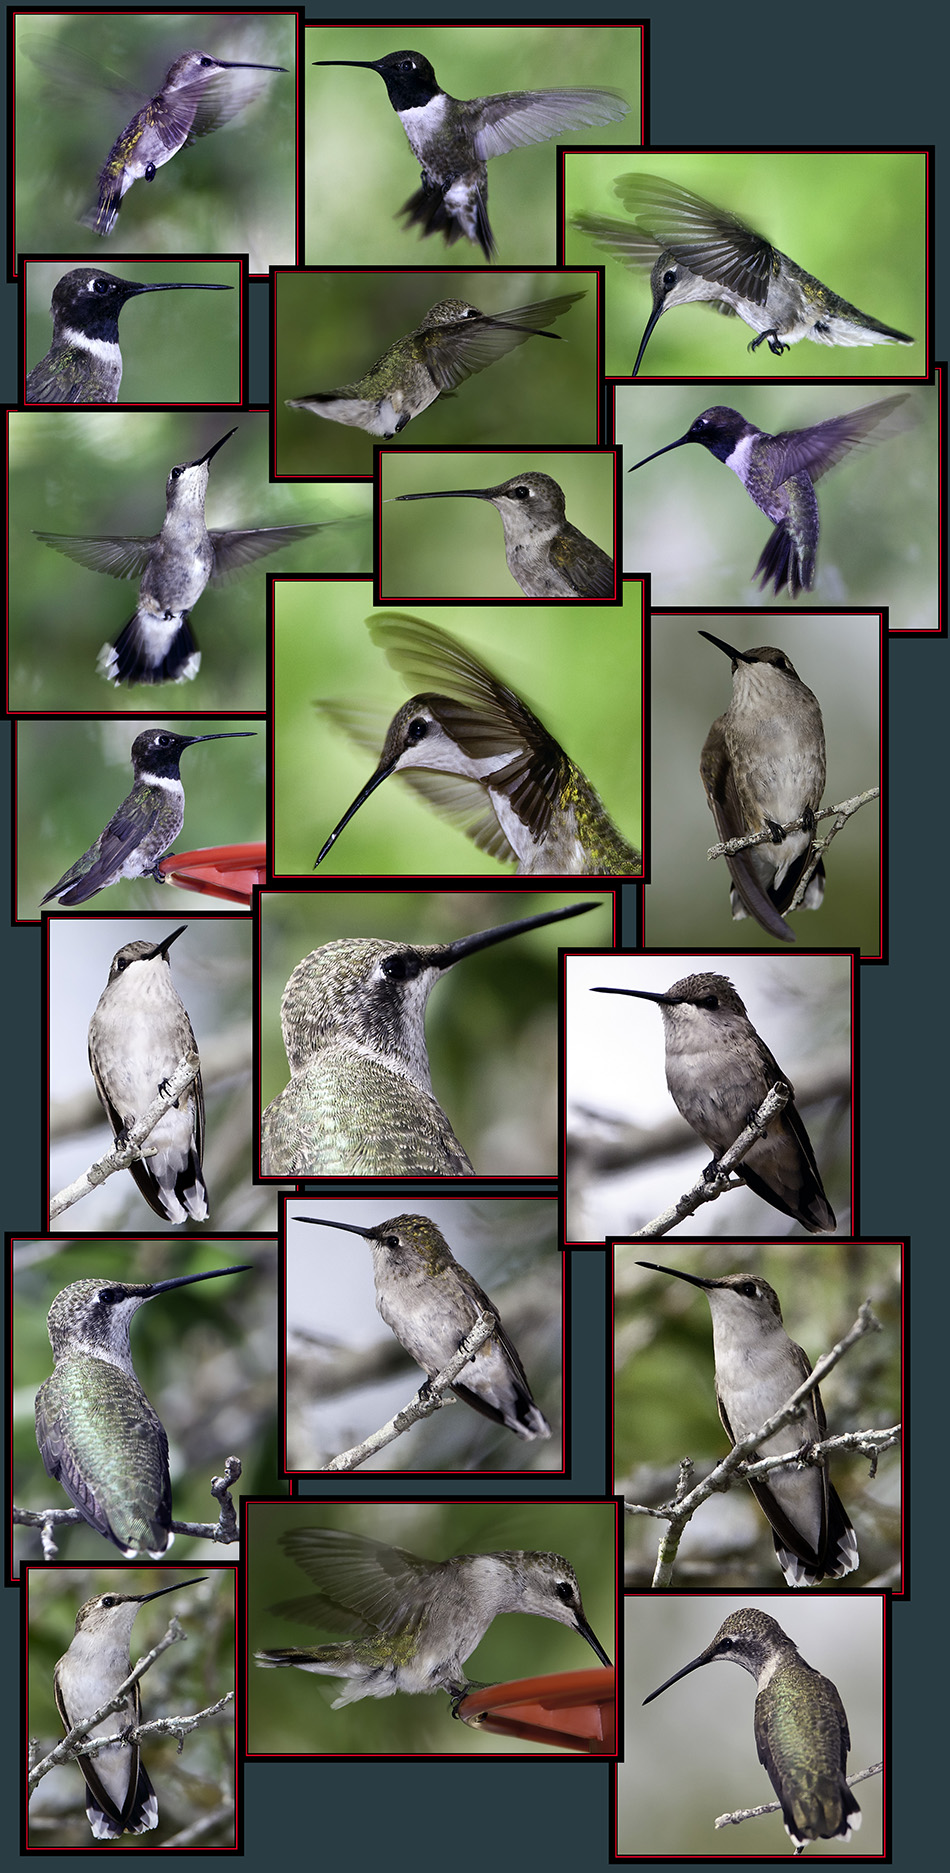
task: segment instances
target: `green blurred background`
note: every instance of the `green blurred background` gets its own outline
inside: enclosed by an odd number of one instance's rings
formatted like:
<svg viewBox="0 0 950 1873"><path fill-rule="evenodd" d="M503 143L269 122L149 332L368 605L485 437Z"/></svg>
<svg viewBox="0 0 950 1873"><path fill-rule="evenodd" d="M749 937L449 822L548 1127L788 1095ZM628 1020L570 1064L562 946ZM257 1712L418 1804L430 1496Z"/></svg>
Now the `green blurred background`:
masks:
<svg viewBox="0 0 950 1873"><path fill-rule="evenodd" d="M548 328L558 342L531 337L471 379L421 412L425 426L412 434L437 444L499 445L516 438L523 446L596 442L599 393L597 370L597 280L591 272L471 273L414 269L410 272L338 273L312 271L277 274L275 298L275 463L279 474L372 474L373 435L285 405L285 399L330 390L359 380L391 346L419 326L429 309L443 299L462 298L487 313L498 314L574 292L586 295Z"/></svg>
<svg viewBox="0 0 950 1873"><path fill-rule="evenodd" d="M724 319L702 304L675 308L660 318L641 364L640 376L734 376L777 381L797 375L827 378L922 375L927 369L926 187L925 154L894 151L864 153L755 151L745 153L638 151L569 156L565 164L566 264L605 263L607 374L630 375L652 305L648 269L628 269L570 223L578 213L635 225L613 189L617 177L637 173L663 177L739 217L830 290L865 313L915 338L915 345L827 346L803 340L778 359L763 345L752 355L745 348L755 334L737 317Z"/></svg>
<svg viewBox="0 0 950 1873"><path fill-rule="evenodd" d="M278 581L274 588L275 646L274 682L275 872L308 876L323 841L370 776L376 760L313 710L314 699L334 698L378 715L380 752L389 721L413 691L371 639L364 622L371 613L369 588L363 583ZM641 845L641 585L627 583L624 607L585 606L579 632L579 615L568 607L439 607L434 622L478 655L498 677L513 687L586 774L627 839ZM459 873L499 876L499 865L395 775L362 806L320 867L318 876Z"/></svg>
<svg viewBox="0 0 950 1873"><path fill-rule="evenodd" d="M468 99L522 89L601 87L622 91L631 108L623 120L564 134L560 143L628 145L639 140L641 32L637 27L569 26L396 26L383 22L368 27L311 28L305 34L307 120L305 260L322 264L411 265L428 262L469 268L481 251L464 237L448 249L438 234L423 242L416 228L406 230L398 211L419 186L419 169L379 75L371 71L317 71L314 59L375 60L404 47L405 34L433 66L439 83L455 98ZM489 215L502 265L550 265L555 261L555 142L518 148L489 163ZM589 252L579 264L591 265Z"/></svg>
<svg viewBox="0 0 950 1873"><path fill-rule="evenodd" d="M463 936L576 903L593 902L598 909L521 935L461 960L433 988L425 1025L435 1094L480 1174L550 1176L556 1173L558 947L609 947L612 941L612 894L559 888L545 892L516 890L449 894L420 892L266 892L261 895L262 1108L287 1085L289 1077L280 1031L279 1003L292 969L312 950L344 936L374 937L424 945L451 942Z"/></svg>
<svg viewBox="0 0 950 1873"><path fill-rule="evenodd" d="M31 1733L41 1738L44 1753L58 1740L62 1726L53 1698L53 1669L73 1638L75 1615L84 1602L106 1593L141 1594L180 1584L183 1592L140 1609L132 1630L131 1657L133 1664L159 1642L174 1616L183 1628L184 1640L167 1648L141 1681L141 1720L144 1724L166 1715L190 1715L213 1704L235 1685L235 1569L217 1567L205 1580L174 1567L33 1570L29 1580L29 1712ZM125 1835L119 1853L146 1851L167 1844L180 1828L203 1823L222 1804L233 1781L234 1705L189 1733L180 1756L172 1736L149 1738L143 1745L143 1760L157 1793L160 1825L141 1839ZM31 1843L48 1852L57 1848L89 1851L93 1838L85 1812L85 1789L78 1762L54 1770L41 1783L30 1804ZM210 1833L202 1829L202 1844L227 1848L234 1840L234 1817L222 1816Z"/></svg>
<svg viewBox="0 0 950 1873"><path fill-rule="evenodd" d="M637 1264L663 1250L654 1245L615 1245L615 1465L619 1488L628 1500L650 1505L669 1498L657 1475L673 1476L681 1459L687 1455L705 1470L731 1447L716 1410L711 1316L705 1294L686 1283ZM707 1279L744 1271L768 1280L778 1294L788 1335L815 1364L851 1327L867 1298L884 1331L863 1336L821 1385L830 1437L850 1430L886 1428L902 1420L901 1328L902 1316L900 1247L893 1243L776 1243L700 1246L685 1243L670 1250L669 1266ZM742 1591L784 1586L767 1521L747 1486L740 1485L700 1506L683 1537L671 1584L680 1591L712 1587ZM832 1479L856 1528L861 1568L840 1580L824 1580L814 1591L841 1595L869 1586L901 1586L901 1449L885 1451L873 1479L866 1456L844 1452L830 1458ZM663 1525L646 1516L625 1517L626 1587L632 1591L650 1587ZM788 1448L794 1448L800 1435L793 1427Z"/></svg>
<svg viewBox="0 0 950 1873"><path fill-rule="evenodd" d="M380 594L384 600L447 598L513 598L520 588L507 566L502 518L489 501L466 499L447 502L419 502L401 505L399 516L380 510ZM486 489L528 471L546 474L559 483L565 498L566 520L613 558L615 508L620 495L616 485L616 459L613 451L531 453L520 448L502 454L462 453L431 455L419 450L399 454L385 448L380 457L380 502L393 501L402 494L439 490Z"/></svg>
<svg viewBox="0 0 950 1873"><path fill-rule="evenodd" d="M17 917L38 920L40 899L94 842L133 787L129 752L141 727L169 725L163 714L139 724L125 721L21 721L17 728ZM265 839L266 724L261 720L214 718L169 724L178 732L208 734L249 731L256 737L252 750L222 751L219 745L186 749L182 755L186 821L172 849L180 852ZM171 898L168 887L150 879L120 880L67 914L112 915L149 908L169 915L220 907L220 900L176 888Z"/></svg>
<svg viewBox="0 0 950 1873"><path fill-rule="evenodd" d="M292 264L295 257L295 20L277 13L196 15L137 12L95 15L49 14L39 22L26 12L14 21L16 108L16 243L19 251L75 251L108 268L110 256L144 253L248 253L251 274L265 273L271 264ZM97 177L115 140L148 97L155 95L175 58L191 48L222 58L283 66L285 73L272 73L261 96L226 125L185 148L159 169L152 183L136 182L126 194L115 230L106 238L76 222L97 200ZM138 88L141 95L119 95L100 89L87 61ZM26 48L36 44L64 66L63 79L53 80L29 58Z"/></svg>
<svg viewBox="0 0 950 1873"><path fill-rule="evenodd" d="M140 295L121 313L119 326L123 368L118 403L238 403L240 396L240 356L241 270L238 263L197 264L190 262L119 264L116 278L145 285L172 281L223 285L232 289L226 294ZM77 265L90 265L89 257L81 261L25 262L26 300L26 358L28 370L45 356L52 341L50 306L54 286ZM117 272L108 257L97 263L106 271Z"/></svg>
<svg viewBox="0 0 950 1873"><path fill-rule="evenodd" d="M936 630L938 589L938 388L912 389L906 411L915 427L852 451L817 484L821 532L814 589L790 600L785 592L760 591L753 573L773 527L732 473L700 444L690 444L638 470L635 481L625 481L624 567L628 572L651 570L653 605L699 604L758 609L793 604L795 611L847 604L870 609L890 606L890 629ZM617 436L627 470L684 435L701 411L720 405L734 409L764 432L772 435L813 425L886 399L887 387L736 385L730 381L664 389L637 382L616 395Z"/></svg>
<svg viewBox="0 0 950 1873"><path fill-rule="evenodd" d="M765 636L787 653L803 682L816 694L823 714L828 765L824 802L833 805L881 783L882 643L880 618L874 615L795 615L789 609L780 615L653 616L650 636L652 856L651 881L645 893L645 937L650 949L711 944L739 950L786 947L751 918L731 919L728 876L724 860L706 861L706 851L718 839L699 773L700 753L712 723L728 708L732 692L731 664L726 655L697 634L703 628L743 651ZM858 946L868 957L881 955L880 804L871 802L851 818L828 851L826 896L819 913L795 913L790 920L800 946ZM819 836L826 836L832 821L819 822Z"/></svg>
<svg viewBox="0 0 950 1873"><path fill-rule="evenodd" d="M95 661L105 640L113 641L135 610L138 582L94 572L33 537L33 529L62 534L158 535L165 517L165 485L172 466L196 460L228 431L228 413L29 412L10 418L10 707L21 712L68 711L263 710L266 702L265 577L269 569L345 573L371 570L370 488L269 485L267 412L236 415L236 432L212 462L205 508L209 529L279 526L360 517L360 524L342 524L286 547L203 593L191 616L202 659L197 677L181 684L114 686L98 674Z"/></svg>
<svg viewBox="0 0 950 1873"><path fill-rule="evenodd" d="M587 1619L604 1649L613 1659L616 1595L613 1503L528 1503L497 1501L479 1506L454 1502L402 1505L384 1501L358 1508L302 1500L291 1507L257 1503L248 1512L249 1650L288 1645L316 1645L337 1635L285 1619L269 1610L274 1601L304 1594L312 1584L277 1544L288 1528L345 1528L436 1561L462 1553L522 1550L562 1554L576 1571ZM269 1671L252 1663L249 1668L249 1751L294 1755L407 1753L492 1754L550 1754L550 1747L484 1734L450 1718L448 1698L444 1694L364 1700L338 1711L329 1707L342 1682L289 1668ZM496 1620L465 1666L473 1679L499 1681L597 1668L598 1659L583 1637L554 1621L523 1615Z"/></svg>
<svg viewBox="0 0 950 1873"><path fill-rule="evenodd" d="M45 1319L56 1295L74 1281L92 1278L147 1282L250 1263L253 1271L155 1296L138 1310L131 1327L132 1354L137 1378L168 1433L174 1520L217 1523L219 1510L209 1485L232 1453L240 1458L244 1473L234 1492L273 1491L277 1467L276 1426L276 1255L272 1242L219 1238L212 1244L127 1237L118 1241L96 1238L65 1245L49 1241L18 1241L14 1253L13 1314L14 1324L12 1444L13 1501L17 1507L34 1511L72 1506L62 1487L46 1475L35 1439L34 1394L54 1368ZM55 1531L60 1561L108 1564L121 1558L116 1546L83 1521ZM172 1551L176 1562L236 1559L236 1550L198 1537L177 1534ZM13 1564L42 1558L38 1529L16 1525Z"/></svg>

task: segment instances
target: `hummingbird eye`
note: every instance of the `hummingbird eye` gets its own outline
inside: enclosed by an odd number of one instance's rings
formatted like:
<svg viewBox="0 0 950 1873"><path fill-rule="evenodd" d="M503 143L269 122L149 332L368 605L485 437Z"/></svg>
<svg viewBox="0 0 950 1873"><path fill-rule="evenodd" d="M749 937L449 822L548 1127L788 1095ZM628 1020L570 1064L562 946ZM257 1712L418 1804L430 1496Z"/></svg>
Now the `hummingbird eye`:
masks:
<svg viewBox="0 0 950 1873"><path fill-rule="evenodd" d="M112 1594L107 1594L102 1596L100 1604L106 1608L110 1608L119 1603L119 1596Z"/></svg>
<svg viewBox="0 0 950 1873"><path fill-rule="evenodd" d="M170 473L170 480L177 480L184 471L184 465L174 466Z"/></svg>
<svg viewBox="0 0 950 1873"><path fill-rule="evenodd" d="M709 994L700 999L697 1005L703 1008L712 1010L719 1007L719 998L714 994Z"/></svg>
<svg viewBox="0 0 950 1873"><path fill-rule="evenodd" d="M573 1584L565 1580L560 1580L555 1585L555 1593L557 1598L567 1605L573 1605L575 1599Z"/></svg>
<svg viewBox="0 0 950 1873"><path fill-rule="evenodd" d="M513 488L508 491L511 498L526 500L531 498L532 489L528 486L523 484Z"/></svg>
<svg viewBox="0 0 950 1873"><path fill-rule="evenodd" d="M97 278L89 282L89 290L94 294L101 296L107 296L112 289L111 282L106 280Z"/></svg>
<svg viewBox="0 0 950 1873"><path fill-rule="evenodd" d="M390 1235L384 1238L384 1246L391 1250L395 1250L401 1246L399 1235Z"/></svg>
<svg viewBox="0 0 950 1873"><path fill-rule="evenodd" d="M113 1287L106 1287L98 1291L97 1300L106 1305L111 1305L121 1298L119 1290Z"/></svg>
<svg viewBox="0 0 950 1873"><path fill-rule="evenodd" d="M665 272L662 279L663 286L668 290L676 283L677 278L677 274L675 270L671 269Z"/></svg>
<svg viewBox="0 0 950 1873"><path fill-rule="evenodd" d="M386 957L382 960L381 967L384 974L392 980L405 980L415 978L420 972L420 966L418 958L411 953L397 953Z"/></svg>
<svg viewBox="0 0 950 1873"><path fill-rule="evenodd" d="M157 748L163 748L173 746L176 739L175 735L165 732L161 732L154 737L153 745Z"/></svg>
<svg viewBox="0 0 950 1873"><path fill-rule="evenodd" d="M412 745L417 744L427 736L429 729L429 723L423 718L414 718L407 726L406 736L407 742Z"/></svg>
<svg viewBox="0 0 950 1873"><path fill-rule="evenodd" d="M738 1292L744 1296L750 1298L755 1298L758 1292L757 1284L753 1281L739 1283Z"/></svg>

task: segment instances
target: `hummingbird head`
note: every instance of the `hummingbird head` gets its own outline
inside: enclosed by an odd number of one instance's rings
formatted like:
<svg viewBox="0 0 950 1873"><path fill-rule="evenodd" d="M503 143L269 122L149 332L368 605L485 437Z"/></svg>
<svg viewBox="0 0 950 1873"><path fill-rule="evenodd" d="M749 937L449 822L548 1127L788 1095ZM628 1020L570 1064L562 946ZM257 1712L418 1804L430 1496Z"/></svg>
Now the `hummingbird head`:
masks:
<svg viewBox="0 0 950 1873"><path fill-rule="evenodd" d="M762 1278L746 1272L719 1278L704 1278L682 1271L646 1262L640 1262L636 1265L680 1279L705 1290L715 1320L717 1316L724 1321L739 1319L753 1312L764 1319L772 1318L778 1325L782 1326L782 1313L778 1297L773 1288Z"/></svg>
<svg viewBox="0 0 950 1873"><path fill-rule="evenodd" d="M795 681L800 682L798 674L787 655L777 647L763 646L742 652L707 631L700 631L699 634L717 647L731 659L733 675L741 676L753 665L765 666Z"/></svg>
<svg viewBox="0 0 950 1873"><path fill-rule="evenodd" d="M710 972L680 979L666 992L643 991L611 986L597 986L592 992L623 994L655 1002L664 1014L679 1006L692 1007L714 1013L722 1008L745 1017L747 1012L735 988L727 978Z"/></svg>
<svg viewBox="0 0 950 1873"><path fill-rule="evenodd" d="M736 1662L758 1680L764 1666L770 1666L778 1651L797 1651L776 1620L754 1608L744 1608L729 1616L723 1623L713 1639L699 1656L681 1669L643 1700L646 1705L681 1678L707 1663L723 1660Z"/></svg>
<svg viewBox="0 0 950 1873"><path fill-rule="evenodd" d="M286 72L287 68L271 65L239 61L227 61L197 50L190 50L180 55L166 73L162 87L162 92L175 91L196 83L207 84L224 70L258 70Z"/></svg>
<svg viewBox="0 0 950 1873"><path fill-rule="evenodd" d="M372 1246L374 1262L381 1261L403 1271L419 1271L431 1278L441 1273L449 1266L456 1266L455 1260L439 1228L428 1218L418 1214L406 1213L377 1224L364 1226L349 1224L339 1220L297 1216L294 1220L340 1229L358 1235Z"/></svg>
<svg viewBox="0 0 950 1873"><path fill-rule="evenodd" d="M287 983L280 1006L283 1040L292 1076L300 1074L323 1048L345 1040L384 1053L405 1064L421 1085L430 1086L424 1031L425 1004L440 973L471 954L534 928L580 914L596 906L590 901L467 935L444 945L422 946L371 938L342 938L313 951L297 965Z"/></svg>
<svg viewBox="0 0 950 1873"><path fill-rule="evenodd" d="M141 732L134 741L131 752L131 761L135 778L146 782L179 779L180 757L187 747L203 741L226 738L242 738L254 735L256 731L232 731L196 736L182 736L165 729L151 728Z"/></svg>
<svg viewBox="0 0 950 1873"><path fill-rule="evenodd" d="M699 415L684 435L638 462L627 472L632 472L661 455L689 443L700 443L722 462L727 462L740 440L747 436L761 433L737 412L725 406L714 406Z"/></svg>
<svg viewBox="0 0 950 1873"><path fill-rule="evenodd" d="M166 501L169 512L178 507L200 503L202 507L209 480L211 460L237 430L233 428L199 458L190 462L174 466L169 473L166 484Z"/></svg>
<svg viewBox="0 0 950 1873"><path fill-rule="evenodd" d="M110 967L108 979L110 983L120 976L134 963L140 961L151 961L161 957L169 967L168 951L172 943L186 930L187 926L181 926L160 942L153 945L140 939L124 946L114 956Z"/></svg>
<svg viewBox="0 0 950 1873"><path fill-rule="evenodd" d="M565 1625L583 1636L605 1666L610 1667L611 1660L595 1635L584 1612L579 1585L574 1569L564 1557L553 1553L516 1552L490 1557L508 1564L516 1590L516 1599L510 1610L547 1617Z"/></svg>
<svg viewBox="0 0 950 1873"><path fill-rule="evenodd" d="M493 487L477 490L442 490L394 497L401 501L435 498L474 498L490 502L496 506L508 531L509 527L518 535L536 534L540 526L561 524L565 517L565 501L562 489L553 478L542 473L526 472Z"/></svg>
<svg viewBox="0 0 950 1873"><path fill-rule="evenodd" d="M129 1329L132 1316L139 1307L156 1294L185 1285L249 1270L253 1265L239 1265L228 1268L174 1277L155 1283L125 1283L96 1278L88 1278L72 1283L56 1296L49 1311L47 1325L54 1358L79 1345L82 1350L103 1358L129 1353Z"/></svg>
<svg viewBox="0 0 950 1873"><path fill-rule="evenodd" d="M195 1577L139 1595L110 1592L89 1600L80 1607L76 1617L75 1630L77 1635L86 1624L94 1626L104 1624L104 1616L110 1616L118 1609L124 1609L119 1615L120 1620L128 1624L129 1633L139 1606L162 1595L201 1583L209 1577Z"/></svg>
<svg viewBox="0 0 950 1873"><path fill-rule="evenodd" d="M374 70L382 77L386 85L391 105L397 112L424 107L440 90L432 65L423 55L413 51L398 51L386 55L377 61L313 61L318 65L332 65Z"/></svg>

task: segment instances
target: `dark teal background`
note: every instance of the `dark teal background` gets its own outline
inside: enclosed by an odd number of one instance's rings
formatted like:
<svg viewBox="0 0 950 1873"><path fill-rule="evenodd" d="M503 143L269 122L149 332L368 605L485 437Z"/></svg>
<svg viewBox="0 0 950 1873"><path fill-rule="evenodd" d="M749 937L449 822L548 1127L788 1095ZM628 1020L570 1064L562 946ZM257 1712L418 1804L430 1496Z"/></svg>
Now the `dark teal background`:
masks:
<svg viewBox="0 0 950 1873"><path fill-rule="evenodd" d="M861 975L859 1179L861 1227L877 1236L910 1232L916 1417L913 1460L918 1479L941 1476L944 1397L933 1377L946 1360L948 1260L937 1141L944 1133L944 1063L930 1050L947 1032L947 993L929 977L944 951L947 642L904 640L891 645L890 966L865 968ZM931 0L790 10L696 0L671 0L657 9L651 25L647 133L656 143L845 145L934 141L946 119L947 21ZM520 1873L525 1866L590 1873L609 1864L608 1767L559 1761L524 1765L258 1765L245 1773L245 1865L315 1863L398 1872L434 1862L457 1873ZM906 1873L927 1862L938 1834L940 1727L921 1716L931 1705L946 1586L940 1533L910 1524L912 1601L893 1608L893 1866ZM0 940L8 1068L5 1078L5 1225L35 1230L41 1211L41 933L1 926ZM605 1344L602 1258L574 1256L574 1418L576 1451L572 1488L581 1494L603 1487L599 1429ZM266 287L252 287L250 397L266 397ZM6 1705L8 1840L14 1827L21 1722L13 1698ZM11 285L2 292L5 396L15 395L16 294ZM945 217L936 232L937 357L947 353ZM7 1660L13 1662L19 1607L14 1591L0 1597ZM521 3L520 19L548 22L562 12L556 1ZM463 21L512 20L507 11L470 2ZM417 0L411 17L443 24L447 10ZM628 7L603 0L597 16L607 23L628 17ZM378 17L406 18L389 0L374 0ZM335 14L336 23L362 17L355 7ZM393 49L392 36L380 27L380 52ZM0 781L6 786L10 763L0 758Z"/></svg>

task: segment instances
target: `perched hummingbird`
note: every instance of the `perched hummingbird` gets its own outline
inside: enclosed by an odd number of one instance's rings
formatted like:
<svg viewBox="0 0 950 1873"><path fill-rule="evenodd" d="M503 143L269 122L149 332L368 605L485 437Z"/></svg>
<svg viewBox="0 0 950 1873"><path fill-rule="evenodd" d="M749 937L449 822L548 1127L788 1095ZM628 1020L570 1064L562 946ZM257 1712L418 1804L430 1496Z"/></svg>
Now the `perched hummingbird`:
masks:
<svg viewBox="0 0 950 1873"><path fill-rule="evenodd" d="M438 684L440 693L415 694L399 711L390 724L376 770L325 843L314 864L320 864L347 823L383 780L398 771L441 811L458 820L479 848L503 860L518 858L517 875L625 875L642 869L642 856L618 834L593 787L524 702L451 636L426 622L394 613L368 620L371 636L405 678ZM329 701L315 706L363 746L378 747L378 740L365 730L360 713ZM432 772L451 779L430 781Z"/></svg>
<svg viewBox="0 0 950 1873"><path fill-rule="evenodd" d="M65 1731L111 1700L131 1672L131 1630L140 1606L165 1594L198 1584L208 1577L196 1577L139 1596L109 1592L86 1602L78 1611L73 1641L54 1667L54 1697ZM86 1813L95 1839L114 1840L124 1833L141 1834L158 1827L158 1807L154 1789L142 1763L138 1742L117 1745L95 1757L76 1757L86 1783ZM138 1726L141 1721L140 1686L138 1681L129 1691L120 1709L93 1727L88 1734L92 1740Z"/></svg>
<svg viewBox="0 0 950 1873"><path fill-rule="evenodd" d="M817 812L820 806L826 775L824 730L819 703L783 651L766 645L743 653L706 631L699 633L732 659L733 695L728 710L712 724L701 753L700 774L721 841L770 829L771 844L747 848L725 859L732 881L731 906L734 920L752 916L772 935L791 943L796 937L782 915L791 905L801 878L811 860ZM818 909L824 896L824 862L819 859L805 892L801 908ZM803 831L783 834L783 825L802 817Z"/></svg>
<svg viewBox="0 0 950 1873"><path fill-rule="evenodd" d="M280 1023L292 1081L268 1106L262 1117L262 1169L265 1175L301 1177L316 1175L474 1175L474 1168L433 1093L424 1031L425 1003L440 973L471 954L526 931L581 914L596 906L587 902L494 927L441 945L421 946L379 939L343 938L314 950L297 965L284 989Z"/></svg>
<svg viewBox="0 0 950 1873"><path fill-rule="evenodd" d="M184 793L179 770L181 755L188 746L213 739L246 738L256 731L234 731L198 736L182 736L165 729L151 728L138 734L131 749L134 786L94 843L41 899L42 905L57 897L64 906L83 903L118 880L148 877L164 882L159 862L181 832L184 819Z"/></svg>
<svg viewBox="0 0 950 1873"><path fill-rule="evenodd" d="M613 598L615 587L613 560L566 519L564 494L558 483L545 473L525 472L498 485L480 490L444 490L394 496L399 502L435 498L475 498L491 502L500 514L504 530L506 558L509 570L525 595L534 598L558 597L600 599Z"/></svg>
<svg viewBox="0 0 950 1873"><path fill-rule="evenodd" d="M126 302L137 295L166 290L234 290L229 286L198 282L142 284L121 279L98 269L83 267L63 275L54 287L50 311L53 323L53 342L45 357L29 372L26 385L27 404L86 403L117 403L122 374L122 359L119 346L118 317Z"/></svg>
<svg viewBox="0 0 950 1873"><path fill-rule="evenodd" d="M634 218L634 225L598 217L578 216L571 225L630 266L650 267L653 305L631 375L636 376L652 332L663 313L677 306L703 300L728 317L736 313L757 335L747 348L754 353L765 340L776 357L803 338L827 345L913 344L914 339L868 316L824 286L737 217L660 177L631 174L617 178L613 190Z"/></svg>
<svg viewBox="0 0 950 1873"><path fill-rule="evenodd" d="M742 1440L783 1407L811 1373L812 1366L803 1349L786 1336L778 1295L764 1279L747 1273L707 1279L655 1264L639 1264L704 1289L712 1315L717 1404L721 1421L732 1445ZM776 1553L789 1587L809 1586L824 1578L839 1578L855 1570L860 1565L855 1534L842 1502L830 1482L826 1456L816 1465L795 1467L799 1447L822 1442L828 1429L819 1390L815 1388L803 1405L797 1424L762 1441L756 1454L761 1458L789 1454L791 1465L749 1485L772 1527Z"/></svg>
<svg viewBox="0 0 950 1873"><path fill-rule="evenodd" d="M756 1679L758 1691L755 1704L754 1730L758 1756L778 1797L785 1828L799 1854L807 1842L816 1839L847 1839L861 1824L861 1811L845 1780L850 1737L846 1714L836 1686L803 1660L796 1646L774 1619L754 1608L744 1608L727 1617L707 1649L643 1700L646 1705L676 1681L701 1666L720 1659L735 1661Z"/></svg>
<svg viewBox="0 0 950 1873"><path fill-rule="evenodd" d="M321 532L328 523L310 523L271 528L208 530L205 520L205 501L212 457L237 430L233 429L196 460L172 467L166 483L166 514L159 536L80 536L35 532L38 539L89 569L126 580L141 576L136 612L113 644L104 645L96 664L100 674L117 686L121 683L183 682L196 676L201 660L190 626L190 612L209 583L220 585L265 555Z"/></svg>
<svg viewBox="0 0 950 1873"><path fill-rule="evenodd" d="M285 72L285 67L222 60L194 49L180 55L166 73L160 90L137 112L113 144L98 178L98 204L83 221L104 237L113 231L123 198L136 180L153 181L157 169L171 160L184 147L224 125L261 94L267 80L234 80L226 75L234 71Z"/></svg>
<svg viewBox="0 0 950 1873"><path fill-rule="evenodd" d="M158 944L138 940L121 947L112 960L108 981L90 1021L88 1043L89 1061L98 1094L115 1137L121 1145L196 1042L188 1014L171 980L168 949L188 926L181 926ZM204 1126L204 1102L200 1072L149 1134L148 1143L157 1155L137 1159L128 1167L140 1192L155 1213L172 1224L207 1220L209 1209L201 1162Z"/></svg>
<svg viewBox="0 0 950 1873"><path fill-rule="evenodd" d="M521 146L547 141L582 126L601 125L624 118L630 108L619 92L605 89L558 88L540 92L522 91L464 101L452 98L440 88L429 60L417 52L400 50L375 61L314 61L317 65L343 65L375 70L382 78L413 152L421 166L421 187L402 208L408 226L420 224L424 236L440 231L448 245L463 235L482 248L485 258L491 262L496 248L487 213L487 160Z"/></svg>
<svg viewBox="0 0 950 1873"><path fill-rule="evenodd" d="M715 1154L710 1175L718 1158L734 1143L773 1086L783 1081L793 1096L735 1168L738 1176L763 1200L800 1223L810 1233L834 1232L837 1221L826 1197L808 1135L794 1103L794 1087L752 1025L742 1001L731 982L719 974L705 973L677 980L666 993L600 986L592 991L649 999L659 1005L665 1030L667 1086L683 1118Z"/></svg>
<svg viewBox="0 0 950 1873"><path fill-rule="evenodd" d="M389 440L444 393L451 394L458 385L534 335L560 340L560 335L540 329L565 314L585 293L574 293L493 315L485 314L465 300L449 299L432 306L414 330L391 346L360 380L337 389L286 400L287 408L308 410L315 415L362 429Z"/></svg>
<svg viewBox="0 0 950 1873"><path fill-rule="evenodd" d="M55 1370L35 1395L36 1440L47 1474L60 1484L90 1526L117 1546L128 1560L143 1551L159 1559L173 1543L167 1435L136 1377L132 1361L129 1330L132 1313L157 1294L193 1283L249 1270L249 1264L146 1283L125 1283L93 1278L76 1281L56 1295L47 1317Z"/></svg>
<svg viewBox="0 0 950 1873"><path fill-rule="evenodd" d="M330 1707L336 1709L362 1698L447 1691L456 1703L472 1688L461 1669L496 1617L507 1612L534 1614L555 1620L582 1635L607 1667L611 1662L586 1620L575 1571L561 1555L520 1551L458 1555L437 1563L346 1530L310 1529L284 1533L279 1543L321 1590L272 1607L279 1616L352 1634L353 1640L344 1644L268 1649L254 1655L263 1667L290 1666L348 1680Z"/></svg>
<svg viewBox="0 0 950 1873"><path fill-rule="evenodd" d="M468 1270L455 1259L440 1229L426 1216L405 1213L376 1225L356 1226L339 1221L297 1215L294 1220L348 1231L368 1242L372 1251L377 1310L402 1346L431 1379L441 1372L485 1311L494 1314L498 1328L472 1357L452 1389L464 1403L528 1441L551 1436L551 1427L535 1402L518 1352L503 1327L497 1308Z"/></svg>
<svg viewBox="0 0 950 1873"><path fill-rule="evenodd" d="M813 427L771 435L762 431L729 407L715 406L698 415L685 435L634 465L629 473L668 451L692 442L700 444L737 475L752 500L776 524L754 571L763 591L771 580L776 594L786 587L790 598L813 588L820 513L813 483L846 456L849 449L870 439L868 434L908 400L904 394L832 418ZM884 440L902 425L891 423L878 440Z"/></svg>

